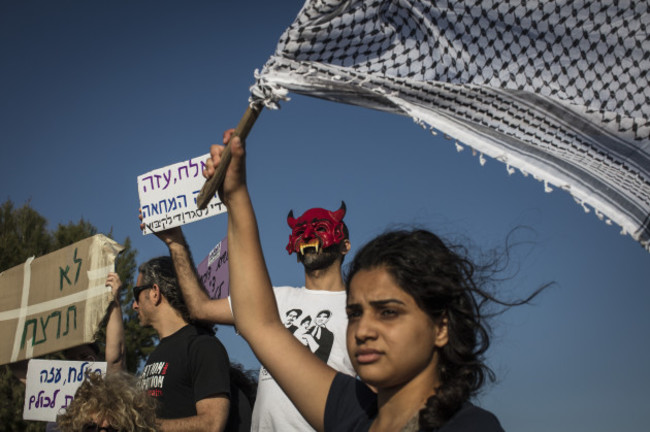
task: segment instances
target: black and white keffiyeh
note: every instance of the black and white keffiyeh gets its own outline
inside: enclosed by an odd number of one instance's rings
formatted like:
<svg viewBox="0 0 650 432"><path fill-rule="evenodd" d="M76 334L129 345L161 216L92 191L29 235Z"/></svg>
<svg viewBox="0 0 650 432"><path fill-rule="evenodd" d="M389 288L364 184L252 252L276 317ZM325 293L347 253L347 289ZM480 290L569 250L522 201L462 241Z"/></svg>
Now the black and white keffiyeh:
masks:
<svg viewBox="0 0 650 432"><path fill-rule="evenodd" d="M477 0L457 1L393 0L307 0L293 24L283 33L275 53L257 75L250 102L274 107L289 91L401 114L455 139L459 150L465 144L478 153L504 161L510 174L515 168L544 182L548 191L551 184L570 192L587 211L591 206L599 217L617 224L650 251L650 27L649 1L506 1Z"/></svg>

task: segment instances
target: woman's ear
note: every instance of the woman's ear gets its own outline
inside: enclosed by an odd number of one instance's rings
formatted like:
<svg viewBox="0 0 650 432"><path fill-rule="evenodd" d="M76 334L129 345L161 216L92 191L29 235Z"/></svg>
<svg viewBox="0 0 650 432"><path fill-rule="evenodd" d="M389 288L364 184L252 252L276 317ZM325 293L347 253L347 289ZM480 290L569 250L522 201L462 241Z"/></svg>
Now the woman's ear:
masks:
<svg viewBox="0 0 650 432"><path fill-rule="evenodd" d="M435 325L435 338L434 342L437 348L441 348L445 346L448 342L448 317L443 317L439 322L439 323Z"/></svg>

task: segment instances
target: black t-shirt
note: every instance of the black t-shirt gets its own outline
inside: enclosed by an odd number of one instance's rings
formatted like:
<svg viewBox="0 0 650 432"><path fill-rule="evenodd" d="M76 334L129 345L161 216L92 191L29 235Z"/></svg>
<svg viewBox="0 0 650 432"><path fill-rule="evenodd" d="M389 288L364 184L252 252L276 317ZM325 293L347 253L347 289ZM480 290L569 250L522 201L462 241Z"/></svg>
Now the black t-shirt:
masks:
<svg viewBox="0 0 650 432"><path fill-rule="evenodd" d="M325 412L325 432L367 432L377 414L377 399L375 393L360 381L352 377L339 373L335 377L328 395ZM442 427L437 431L442 432L504 432L497 418L491 413L468 402Z"/></svg>
<svg viewBox="0 0 650 432"><path fill-rule="evenodd" d="M171 335L160 340L159 344L149 357L141 375L143 387L159 402L157 414L160 419L174 419L196 416L196 402L209 397L220 395L231 398L231 410L228 430L245 430L246 425L250 425L250 405L243 402L239 389L237 396L232 398L229 372L230 364L227 352L219 340L207 331L192 325L187 325ZM237 423L243 427L236 426Z"/></svg>

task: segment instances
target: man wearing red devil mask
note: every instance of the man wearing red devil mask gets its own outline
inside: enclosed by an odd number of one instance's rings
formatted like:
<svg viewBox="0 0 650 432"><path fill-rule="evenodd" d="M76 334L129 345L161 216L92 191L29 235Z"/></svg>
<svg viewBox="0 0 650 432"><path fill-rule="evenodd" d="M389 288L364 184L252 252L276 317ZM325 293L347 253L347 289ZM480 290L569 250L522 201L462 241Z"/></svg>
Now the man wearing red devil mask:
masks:
<svg viewBox="0 0 650 432"><path fill-rule="evenodd" d="M279 313L288 330L319 358L335 369L350 375L355 375L346 348L345 335L347 323L345 286L341 274L342 261L350 249L349 234L343 219L347 210L343 201L337 211L331 211L321 208L311 208L296 219L290 211L287 222L292 231L286 249L289 254L296 253L298 262L303 264L305 271L305 287L274 287ZM234 324L234 319L227 299L209 299L206 293L200 286L188 247L181 230L179 226L156 234L166 243L170 251L183 295L192 318L222 324ZM313 429L301 415L264 367L261 367L256 401L254 407L251 431L308 431Z"/></svg>

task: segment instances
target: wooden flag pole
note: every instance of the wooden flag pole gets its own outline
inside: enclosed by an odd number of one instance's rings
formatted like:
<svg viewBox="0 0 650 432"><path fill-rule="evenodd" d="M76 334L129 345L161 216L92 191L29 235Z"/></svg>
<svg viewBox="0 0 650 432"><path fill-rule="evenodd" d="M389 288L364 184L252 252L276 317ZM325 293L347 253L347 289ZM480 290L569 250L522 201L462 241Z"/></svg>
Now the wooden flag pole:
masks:
<svg viewBox="0 0 650 432"><path fill-rule="evenodd" d="M216 169L215 173L211 178L207 179L200 192L197 197L197 205L198 209L205 209L217 190L222 185L225 178L226 171L231 159L230 144L230 140L226 146L224 151L221 157L221 161ZM245 140L263 107L261 104L249 106L237 126L234 133L231 137L238 136L243 140Z"/></svg>

